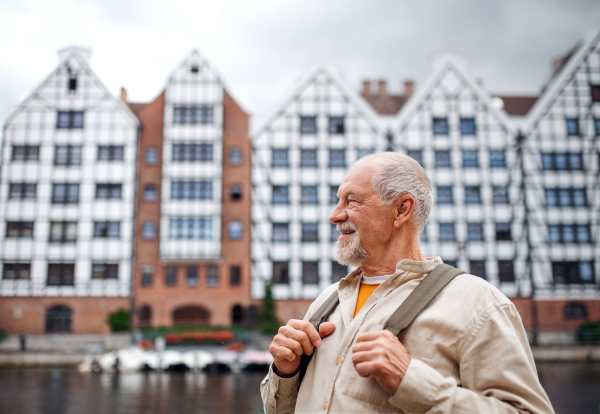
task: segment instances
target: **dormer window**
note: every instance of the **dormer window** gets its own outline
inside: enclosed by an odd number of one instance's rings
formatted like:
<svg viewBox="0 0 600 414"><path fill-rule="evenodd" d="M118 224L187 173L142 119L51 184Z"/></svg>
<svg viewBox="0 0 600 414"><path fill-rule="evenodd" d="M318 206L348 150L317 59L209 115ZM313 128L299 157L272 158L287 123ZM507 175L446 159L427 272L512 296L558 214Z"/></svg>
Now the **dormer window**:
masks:
<svg viewBox="0 0 600 414"><path fill-rule="evenodd" d="M192 65L190 69L190 72L194 74L200 73L199 72L199 66L197 65Z"/></svg>

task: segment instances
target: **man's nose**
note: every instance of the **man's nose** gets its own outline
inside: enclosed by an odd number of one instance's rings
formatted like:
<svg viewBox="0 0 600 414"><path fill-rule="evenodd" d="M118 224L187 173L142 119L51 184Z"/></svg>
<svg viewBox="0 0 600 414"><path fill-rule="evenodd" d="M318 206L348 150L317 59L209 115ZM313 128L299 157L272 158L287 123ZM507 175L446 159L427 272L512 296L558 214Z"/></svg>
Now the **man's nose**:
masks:
<svg viewBox="0 0 600 414"><path fill-rule="evenodd" d="M338 223L346 221L348 218L347 214L345 210L341 205L341 203L339 203L334 209L329 219L331 223Z"/></svg>

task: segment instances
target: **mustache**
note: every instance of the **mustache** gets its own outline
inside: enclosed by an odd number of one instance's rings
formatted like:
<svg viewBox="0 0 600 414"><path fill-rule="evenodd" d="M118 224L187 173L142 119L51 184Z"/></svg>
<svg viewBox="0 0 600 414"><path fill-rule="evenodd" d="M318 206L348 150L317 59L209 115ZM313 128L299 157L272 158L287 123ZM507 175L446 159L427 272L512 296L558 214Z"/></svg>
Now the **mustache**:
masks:
<svg viewBox="0 0 600 414"><path fill-rule="evenodd" d="M352 230L353 231L358 232L358 227L353 222L347 221L345 222L336 224L336 229L340 232Z"/></svg>

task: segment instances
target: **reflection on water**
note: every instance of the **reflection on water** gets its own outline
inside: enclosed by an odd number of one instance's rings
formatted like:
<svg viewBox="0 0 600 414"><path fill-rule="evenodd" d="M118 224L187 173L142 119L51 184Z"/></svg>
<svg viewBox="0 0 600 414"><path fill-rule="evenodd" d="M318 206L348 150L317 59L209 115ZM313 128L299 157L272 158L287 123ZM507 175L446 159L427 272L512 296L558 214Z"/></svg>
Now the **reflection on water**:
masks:
<svg viewBox="0 0 600 414"><path fill-rule="evenodd" d="M0 413L31 414L55 414L108 413L113 414L220 413L263 413L259 391L259 385L265 373L180 373L156 372L129 374L103 374L81 373L73 368L0 368ZM537 364L540 378L558 414L575 413L579 414L588 413L598 414L600 410L600 364L572 363L548 364Z"/></svg>
<svg viewBox="0 0 600 414"><path fill-rule="evenodd" d="M54 414L109 413L121 414L146 413L150 414L179 413L263 413L262 404L258 388L265 373L219 374L195 373L163 373L157 372L130 374L104 374L82 373L70 368L31 368L27 369L0 369L0 413Z"/></svg>

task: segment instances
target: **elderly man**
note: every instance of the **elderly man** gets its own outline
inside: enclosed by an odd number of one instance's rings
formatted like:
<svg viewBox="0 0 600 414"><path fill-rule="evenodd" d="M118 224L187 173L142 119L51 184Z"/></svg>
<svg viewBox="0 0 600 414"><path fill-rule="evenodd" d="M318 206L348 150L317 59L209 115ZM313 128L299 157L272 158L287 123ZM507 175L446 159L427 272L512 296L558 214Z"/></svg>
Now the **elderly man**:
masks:
<svg viewBox="0 0 600 414"><path fill-rule="evenodd" d="M336 248L337 261L358 267L345 278L326 289L309 308L305 320L291 320L279 330L270 347L275 362L260 387L266 413L313 412L347 413L352 412L459 413L549 413L554 410L538 380L534 363L521 320L513 304L498 290L480 278L465 274L455 277L418 316L399 338L383 328L387 319L432 270L442 263L439 257L425 258L420 250L419 237L428 218L433 199L431 184L420 165L409 157L394 152L365 156L354 165L338 190L339 201L330 218L340 232ZM339 304L317 331L307 320L337 289ZM314 354L301 381L299 375L301 356Z"/></svg>

